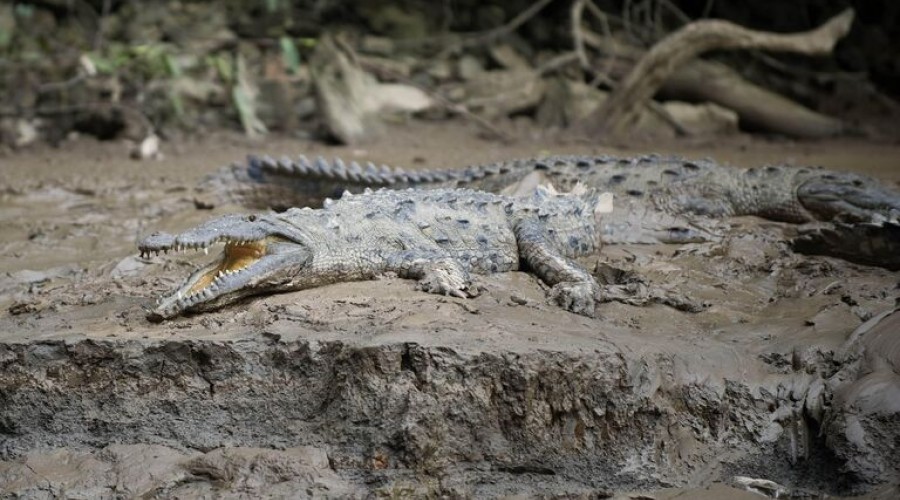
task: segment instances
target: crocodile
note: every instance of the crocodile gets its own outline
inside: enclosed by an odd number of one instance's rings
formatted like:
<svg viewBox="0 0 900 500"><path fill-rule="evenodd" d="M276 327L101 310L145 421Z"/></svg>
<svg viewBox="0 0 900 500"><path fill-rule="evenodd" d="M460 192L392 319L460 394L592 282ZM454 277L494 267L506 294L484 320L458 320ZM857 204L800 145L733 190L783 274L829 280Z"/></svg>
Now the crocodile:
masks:
<svg viewBox="0 0 900 500"><path fill-rule="evenodd" d="M253 295L311 288L331 283L371 279L387 273L418 280L418 287L428 292L461 297L474 296L477 292L470 274L487 274L517 270L523 265L551 287L550 296L565 309L578 314L592 315L601 290L593 276L573 259L596 252L605 239L599 220L612 212L612 196L583 188L564 195L547 188L539 188L529 197L511 197L470 190L399 191L385 190L357 195L345 194L340 200L327 202L322 209L293 208L281 213L233 214L213 219L180 234L154 233L138 243L142 256L175 250L205 250L217 243L225 243L220 257L197 271L148 310L147 319L158 321L188 312L212 310Z"/></svg>
<svg viewBox="0 0 900 500"><path fill-rule="evenodd" d="M499 193L525 180L528 189L546 180L565 192L578 183L646 203L655 211L678 215L694 214L718 218L748 215L789 223L870 221L879 216L889 218L900 212L900 192L885 187L877 180L861 175L818 168L775 165L745 169L724 166L710 160L689 160L677 157L646 155L632 158L609 156L562 156L506 161L462 168L408 171L398 168L323 158L249 156L246 165L235 164L208 177L199 187L195 201L199 207L208 207L222 201L240 204L249 208L283 210L291 207L318 206L328 197L333 198L346 191L356 193L368 188L421 189L461 187Z"/></svg>
<svg viewBox="0 0 900 500"><path fill-rule="evenodd" d="M813 224L800 228L798 237L791 241L794 250L802 254L832 256L859 263L882 267L892 271L900 271L900 220L875 220L868 222L820 224Z"/></svg>

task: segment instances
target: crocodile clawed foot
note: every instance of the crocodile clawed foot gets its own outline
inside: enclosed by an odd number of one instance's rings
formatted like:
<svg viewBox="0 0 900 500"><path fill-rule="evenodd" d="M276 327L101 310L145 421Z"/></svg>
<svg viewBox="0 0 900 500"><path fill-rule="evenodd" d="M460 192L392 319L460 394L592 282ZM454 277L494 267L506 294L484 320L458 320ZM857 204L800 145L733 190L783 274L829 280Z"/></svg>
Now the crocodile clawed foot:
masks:
<svg viewBox="0 0 900 500"><path fill-rule="evenodd" d="M550 298L556 303L568 311L578 314L590 317L594 317L595 313L595 307L600 295L599 287L596 284L587 282L563 282L553 286L550 291Z"/></svg>
<svg viewBox="0 0 900 500"><path fill-rule="evenodd" d="M478 287L474 286L467 272L460 268L439 266L435 266L427 271L423 277L419 280L418 287L419 289L430 293L453 296L461 298L470 298L478 295Z"/></svg>

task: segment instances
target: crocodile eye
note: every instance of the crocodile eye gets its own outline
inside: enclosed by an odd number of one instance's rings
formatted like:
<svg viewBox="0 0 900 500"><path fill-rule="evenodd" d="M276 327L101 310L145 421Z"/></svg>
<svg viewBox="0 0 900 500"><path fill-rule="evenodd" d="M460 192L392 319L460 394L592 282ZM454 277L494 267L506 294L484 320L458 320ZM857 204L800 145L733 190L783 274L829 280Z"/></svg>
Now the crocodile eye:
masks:
<svg viewBox="0 0 900 500"><path fill-rule="evenodd" d="M256 215L251 214L251 215L248 216L248 221L251 222L255 222L257 218Z"/></svg>

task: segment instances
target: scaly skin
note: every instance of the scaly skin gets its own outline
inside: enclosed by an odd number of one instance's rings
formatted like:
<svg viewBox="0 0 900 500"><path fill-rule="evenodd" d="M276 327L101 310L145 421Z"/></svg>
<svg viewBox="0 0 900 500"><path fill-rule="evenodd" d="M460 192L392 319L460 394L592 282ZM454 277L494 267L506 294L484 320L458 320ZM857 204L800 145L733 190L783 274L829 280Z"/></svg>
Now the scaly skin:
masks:
<svg viewBox="0 0 900 500"><path fill-rule="evenodd" d="M551 287L551 296L559 305L577 314L592 315L601 289L591 274L571 259L597 251L605 235L598 218L609 211L611 200L593 191L559 195L548 189L538 189L532 197L509 197L468 190L408 191L382 191L356 196L347 195L321 209L291 209L280 214L230 215L212 220L180 235L153 234L138 245L142 254L189 248L203 249L222 241L226 246L219 259L194 273L183 285L161 299L147 314L150 320L163 320L186 312L214 309L252 295L310 288L337 282L371 279L387 272L418 280L420 288L428 292L466 297L476 294L470 275L518 270L521 262Z"/></svg>
<svg viewBox="0 0 900 500"><path fill-rule="evenodd" d="M296 206L320 206L326 197L339 197L345 190L356 194L366 188L425 189L458 187L498 192L538 174L561 190L568 190L578 183L650 204L653 210L676 216L695 214L719 218L728 216L751 215L792 223L839 220L848 221L869 221L878 216L890 217L900 210L900 193L887 189L876 180L860 175L817 168L782 166L740 169L723 166L708 160L689 161L679 158L650 155L630 159L607 156L561 156L511 161L453 169L410 171L384 166L348 164L339 159L329 162L323 159L250 157L247 166L235 165L208 178L199 188L198 205L212 205L222 200L238 203L247 207L284 209Z"/></svg>
<svg viewBox="0 0 900 500"><path fill-rule="evenodd" d="M818 224L801 228L799 237L792 241L793 248L797 251L806 254L832 256L855 262L882 267L895 271L900 270L900 220L892 221L866 222L848 224L840 222L832 224Z"/></svg>

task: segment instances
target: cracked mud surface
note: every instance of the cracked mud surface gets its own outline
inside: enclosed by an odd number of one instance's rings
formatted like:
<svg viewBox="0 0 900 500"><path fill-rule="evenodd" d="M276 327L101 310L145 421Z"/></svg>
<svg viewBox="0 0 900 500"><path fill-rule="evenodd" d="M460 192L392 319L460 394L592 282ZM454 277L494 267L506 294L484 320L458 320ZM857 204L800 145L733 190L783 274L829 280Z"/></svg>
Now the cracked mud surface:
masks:
<svg viewBox="0 0 900 500"><path fill-rule="evenodd" d="M332 496L560 494L591 495L651 492L656 498L748 495L734 476L771 480L795 493L890 495L900 476L900 313L892 313L900 274L826 258L793 255L781 242L791 227L750 218L735 219L731 238L718 245L606 247L599 258L602 276L616 278L620 269L642 278L626 292L650 294L707 306L693 314L660 304L637 307L614 302L601 305L596 320L569 314L548 303L542 283L524 272L479 278L485 292L472 300L439 297L416 291L412 282L390 278L257 298L220 311L151 325L140 307L209 258L186 254L146 260L136 256L135 240L151 230L178 230L237 207L195 210L190 189L201 175L253 151L359 156L402 165L449 165L558 152L612 152L555 143L502 146L479 141L453 126L401 129L365 152L283 140L261 145L230 136L172 145L164 162L131 163L120 146L82 141L54 150L26 152L0 159L0 496L173 496L293 494ZM709 156L741 166L780 160L859 170L897 182L900 172L888 170L900 150L892 146L752 144L752 153L682 147L687 156Z"/></svg>

